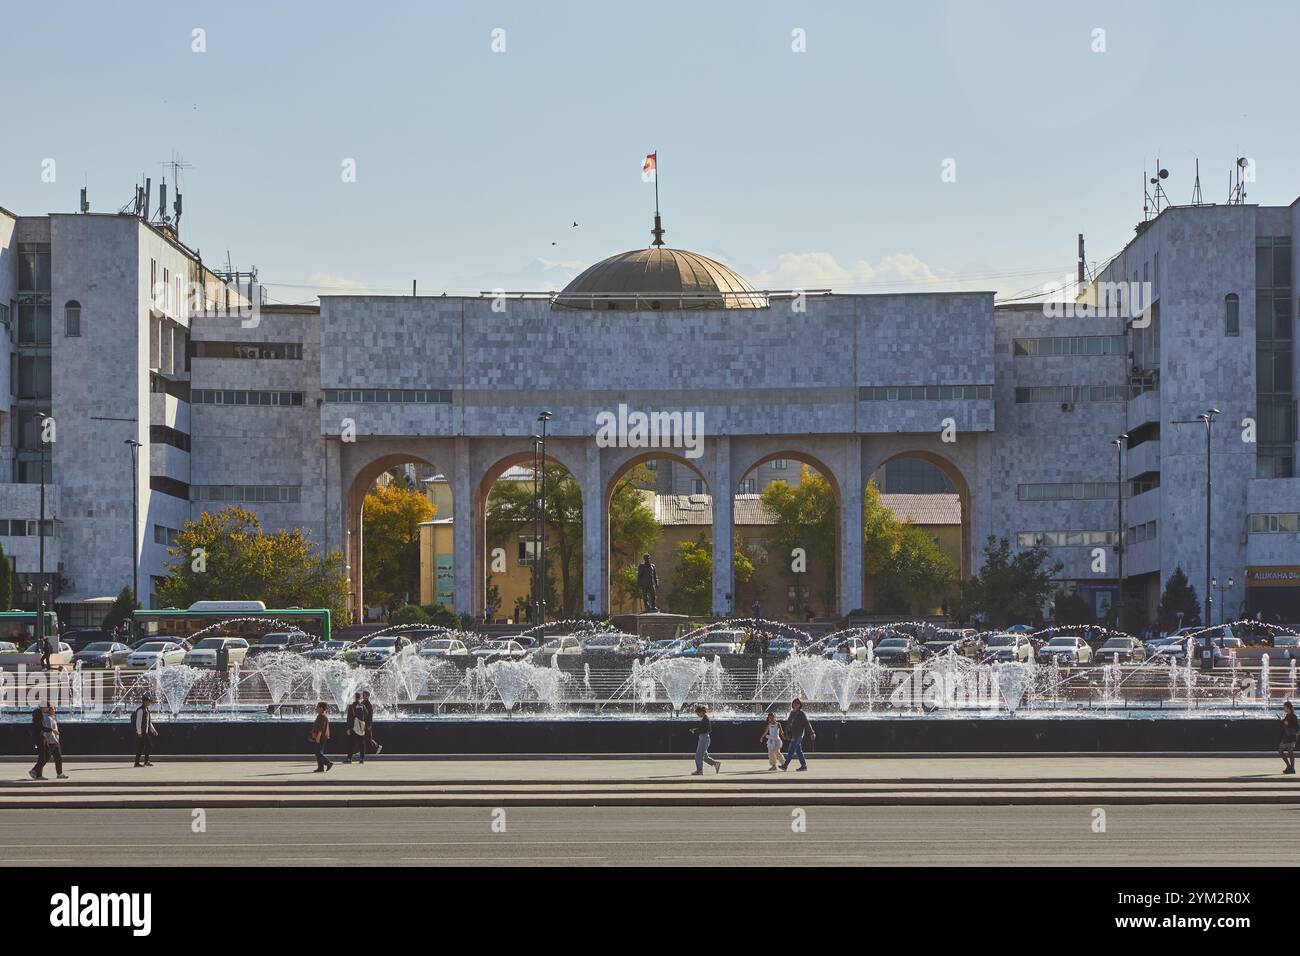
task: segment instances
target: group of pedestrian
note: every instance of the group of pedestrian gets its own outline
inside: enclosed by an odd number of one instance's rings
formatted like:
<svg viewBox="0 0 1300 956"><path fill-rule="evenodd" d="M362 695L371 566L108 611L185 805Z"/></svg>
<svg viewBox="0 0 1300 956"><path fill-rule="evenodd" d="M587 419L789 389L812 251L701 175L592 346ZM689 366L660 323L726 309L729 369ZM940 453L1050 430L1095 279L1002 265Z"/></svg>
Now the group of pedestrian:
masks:
<svg viewBox="0 0 1300 956"><path fill-rule="evenodd" d="M785 772L793 760L799 759L798 771L806 771L808 766L804 750L804 739L815 740L815 733L799 698L791 700L791 708L788 716L784 722L778 721L775 711L768 712L758 741L766 748L770 771L779 768ZM702 775L705 763L713 767L716 772L720 772L721 762L708 753L711 742L711 721L708 715L708 708L702 704L696 707L697 722L689 729L696 737L695 770L692 775ZM787 747L782 760L782 744Z"/></svg>
<svg viewBox="0 0 1300 956"><path fill-rule="evenodd" d="M344 763L351 763L354 755L359 757L359 762L364 764L367 752L382 753L383 747L374 739L374 709L368 690L355 694L345 713L348 739L348 750ZM308 739L316 745L317 772L327 772L334 765L325 752L331 733L327 703L319 702L316 706L316 715Z"/></svg>
<svg viewBox="0 0 1300 956"><path fill-rule="evenodd" d="M37 706L32 713L32 731L38 756L37 761L28 774L33 780L44 780L43 770L52 759L54 763L58 779L69 779L63 771L60 730L56 716L56 709L52 703L47 703L43 706Z"/></svg>

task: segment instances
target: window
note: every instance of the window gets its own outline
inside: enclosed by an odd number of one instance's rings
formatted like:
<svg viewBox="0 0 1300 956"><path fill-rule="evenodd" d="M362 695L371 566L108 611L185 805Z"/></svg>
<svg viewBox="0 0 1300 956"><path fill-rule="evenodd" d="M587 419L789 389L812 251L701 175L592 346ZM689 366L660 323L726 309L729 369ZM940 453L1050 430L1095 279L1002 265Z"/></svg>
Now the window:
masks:
<svg viewBox="0 0 1300 956"><path fill-rule="evenodd" d="M737 490L737 494L746 495L756 494L756 480L752 478L746 478L739 482Z"/></svg>
<svg viewBox="0 0 1300 956"><path fill-rule="evenodd" d="M1276 514L1251 514L1250 519L1250 533L1297 533L1300 529L1300 513L1278 513Z"/></svg>
<svg viewBox="0 0 1300 956"><path fill-rule="evenodd" d="M81 337L81 308L79 302L72 300L65 304L65 337Z"/></svg>
<svg viewBox="0 0 1300 956"><path fill-rule="evenodd" d="M51 359L49 355L18 355L18 383L17 396L26 399L47 399L51 397Z"/></svg>
<svg viewBox="0 0 1300 956"><path fill-rule="evenodd" d="M450 390L424 389L326 389L324 393L324 402L331 403L427 403L449 404L452 400Z"/></svg>
<svg viewBox="0 0 1300 956"><path fill-rule="evenodd" d="M859 401L927 401L950 400L992 400L992 385L962 385L940 386L904 385L902 386L860 386L859 391Z"/></svg>
<svg viewBox="0 0 1300 956"><path fill-rule="evenodd" d="M707 491L704 480L699 478L692 478L690 486L691 489L690 494L695 495L702 495L707 493Z"/></svg>
<svg viewBox="0 0 1300 956"><path fill-rule="evenodd" d="M1071 336L1028 338L1018 338L1013 341L1013 354L1017 357L1042 356L1121 356L1127 354L1127 343L1124 335L1110 336Z"/></svg>
<svg viewBox="0 0 1300 956"><path fill-rule="evenodd" d="M219 485L197 486L189 488L189 496L191 501L204 501L262 503L296 503L300 501L300 486L292 485Z"/></svg>
<svg viewBox="0 0 1300 956"><path fill-rule="evenodd" d="M1020 532L1017 536L1017 542L1020 547L1089 547L1108 546L1116 543L1117 536L1115 531L1038 531L1034 532Z"/></svg>
<svg viewBox="0 0 1300 956"><path fill-rule="evenodd" d="M784 459L775 459L770 462L771 469L775 471L784 471L788 469L788 460Z"/></svg>
<svg viewBox="0 0 1300 956"><path fill-rule="evenodd" d="M276 359L302 360L302 342L230 342L200 341L192 343L192 356L198 358Z"/></svg>
<svg viewBox="0 0 1300 956"><path fill-rule="evenodd" d="M1234 337L1240 335L1239 306L1239 297L1234 293L1230 293L1225 298L1225 335Z"/></svg>
<svg viewBox="0 0 1300 956"><path fill-rule="evenodd" d="M230 389L222 390L216 389L192 389L191 400L192 404L295 407L303 405L303 393L298 391L246 390Z"/></svg>
<svg viewBox="0 0 1300 956"><path fill-rule="evenodd" d="M1093 481L1089 482L1018 484L1017 494L1018 500L1025 501L1096 500L1104 499L1113 500L1116 496L1117 484L1113 481Z"/></svg>

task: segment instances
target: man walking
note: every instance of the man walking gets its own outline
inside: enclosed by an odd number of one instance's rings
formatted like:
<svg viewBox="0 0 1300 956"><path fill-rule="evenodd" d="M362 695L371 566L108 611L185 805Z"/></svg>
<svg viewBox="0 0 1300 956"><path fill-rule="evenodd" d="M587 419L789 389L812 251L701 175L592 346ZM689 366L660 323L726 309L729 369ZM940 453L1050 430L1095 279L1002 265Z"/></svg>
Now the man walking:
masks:
<svg viewBox="0 0 1300 956"><path fill-rule="evenodd" d="M40 772L48 758L45 753L43 720L44 722L44 711L38 701L31 714L31 730L34 748L37 752L37 761L29 771L29 776L35 779L39 778Z"/></svg>
<svg viewBox="0 0 1300 956"><path fill-rule="evenodd" d="M148 766L154 766L150 760L152 737L157 736L158 731L152 720L150 709L152 698L147 694L142 697L141 703L133 713L132 718L132 724L136 737L135 767Z"/></svg>
<svg viewBox="0 0 1300 956"><path fill-rule="evenodd" d="M699 720L690 730L697 736L697 743L695 759L696 769L692 775L702 775L704 762L714 766L715 773L720 772L721 763L708 753L711 739L711 725L707 709L704 705L698 705L695 712Z"/></svg>
<svg viewBox="0 0 1300 956"><path fill-rule="evenodd" d="M1295 753L1297 738L1300 734L1300 722L1297 718L1292 702L1287 700L1284 704L1284 713L1281 717L1282 726L1279 753L1284 762L1283 774L1292 775L1296 774L1295 765Z"/></svg>
<svg viewBox="0 0 1300 956"><path fill-rule="evenodd" d="M803 738L806 733L811 740L815 740L815 734L807 717L802 708L802 702L798 697L791 701L791 711L785 723L785 732L789 742L785 759L781 766L782 771L788 770L791 761L797 756L800 763L799 772L808 770L803 748Z"/></svg>
<svg viewBox="0 0 1300 956"><path fill-rule="evenodd" d="M51 758L55 764L57 779L69 779L63 772L60 733L53 705L48 703L43 710L42 727L43 745L38 762L30 773L33 779L43 780L43 769Z"/></svg>
<svg viewBox="0 0 1300 956"><path fill-rule="evenodd" d="M348 753L344 763L349 765L352 761L353 754L359 751L361 764L365 762L366 748L366 733L365 710L361 692L356 692L353 701L348 705L345 716L348 736Z"/></svg>
<svg viewBox="0 0 1300 956"><path fill-rule="evenodd" d="M363 760L368 746L373 748L376 756L382 753L382 745L375 741L373 733L374 719L374 710L369 691L362 691L362 705L364 717L364 738L362 742L361 751Z"/></svg>

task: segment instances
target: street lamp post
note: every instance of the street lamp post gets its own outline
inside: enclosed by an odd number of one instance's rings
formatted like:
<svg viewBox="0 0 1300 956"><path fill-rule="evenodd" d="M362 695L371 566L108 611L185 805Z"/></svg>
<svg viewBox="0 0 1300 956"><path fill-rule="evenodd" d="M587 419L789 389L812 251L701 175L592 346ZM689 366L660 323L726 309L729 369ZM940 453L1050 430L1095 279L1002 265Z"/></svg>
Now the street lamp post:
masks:
<svg viewBox="0 0 1300 956"><path fill-rule="evenodd" d="M41 432L40 440L39 479L40 484L39 501L38 541L38 576L36 610L37 614L34 630L39 651L44 651L45 637L45 595L46 589L45 566L45 536L46 514L45 501L46 469L49 415L43 411L37 411Z"/></svg>
<svg viewBox="0 0 1300 956"><path fill-rule="evenodd" d="M132 524L131 547L132 579L132 611L138 604L138 450L142 447L142 443L134 439L128 439L125 443L131 448L132 468Z"/></svg>
<svg viewBox="0 0 1300 956"><path fill-rule="evenodd" d="M1123 453L1128 437L1125 432L1112 441L1117 450L1117 491L1116 495L1117 517L1117 538L1116 543L1117 565L1117 603L1115 625L1116 631L1123 631L1124 599L1124 551L1125 547L1123 509Z"/></svg>
<svg viewBox="0 0 1300 956"><path fill-rule="evenodd" d="M544 410L539 415L537 420L541 425L541 433L536 445L536 468L534 476L538 484L538 497L537 516L539 533L538 538L538 552L535 559L538 572L538 582L535 594L537 624L544 624L546 611L545 591L546 583L546 505L545 445L547 436L547 424L553 416L550 411Z"/></svg>
<svg viewBox="0 0 1300 956"><path fill-rule="evenodd" d="M1212 443L1212 426L1215 418L1222 413L1216 408L1211 408L1192 419L1186 420L1175 420L1174 424L1203 424L1205 428L1206 444L1206 476L1205 480L1206 496L1205 559L1205 603L1204 626L1210 628L1213 601L1210 569L1212 565Z"/></svg>
<svg viewBox="0 0 1300 956"><path fill-rule="evenodd" d="M1224 598L1224 591L1234 588L1234 579L1230 575L1225 585L1219 585L1217 578L1211 578L1211 588L1218 591L1219 597L1219 608L1220 624L1226 623L1226 606Z"/></svg>

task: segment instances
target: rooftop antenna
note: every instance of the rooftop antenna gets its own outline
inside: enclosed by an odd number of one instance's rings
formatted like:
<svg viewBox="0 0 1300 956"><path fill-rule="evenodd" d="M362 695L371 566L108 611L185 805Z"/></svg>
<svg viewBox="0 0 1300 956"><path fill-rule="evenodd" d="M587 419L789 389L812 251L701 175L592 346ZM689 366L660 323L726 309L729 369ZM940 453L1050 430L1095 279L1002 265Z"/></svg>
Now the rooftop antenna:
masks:
<svg viewBox="0 0 1300 956"><path fill-rule="evenodd" d="M1203 204L1202 190L1199 175L1199 157L1195 162L1195 176L1192 200L1192 206L1198 206Z"/></svg>
<svg viewBox="0 0 1300 956"><path fill-rule="evenodd" d="M1160 166L1158 157L1157 159L1157 174L1150 178L1149 182L1154 188L1152 192L1154 204L1154 213L1157 217L1161 213L1162 203L1167 208L1170 204L1168 197L1163 187L1163 181L1169 177L1168 170Z"/></svg>
<svg viewBox="0 0 1300 956"><path fill-rule="evenodd" d="M1246 197L1245 182L1245 171L1249 164L1248 157L1237 157L1233 172L1230 176L1229 204L1243 205Z"/></svg>
<svg viewBox="0 0 1300 956"><path fill-rule="evenodd" d="M657 150L650 152L643 164L643 171L652 172L654 176L655 190L655 208L654 227L652 231L652 246L664 246L663 237L665 231L662 226L659 205L658 177L657 164Z"/></svg>

